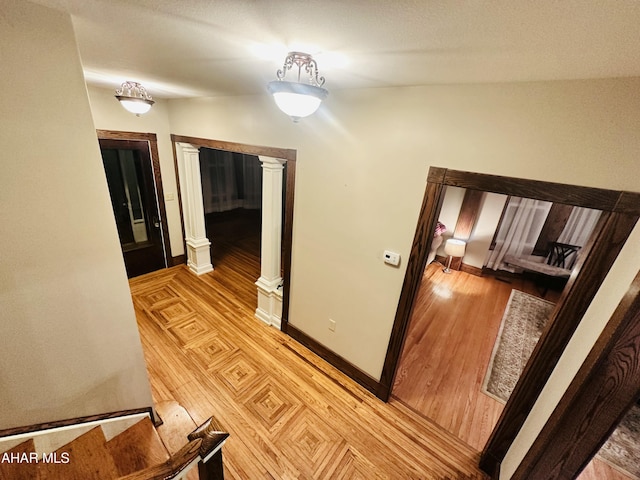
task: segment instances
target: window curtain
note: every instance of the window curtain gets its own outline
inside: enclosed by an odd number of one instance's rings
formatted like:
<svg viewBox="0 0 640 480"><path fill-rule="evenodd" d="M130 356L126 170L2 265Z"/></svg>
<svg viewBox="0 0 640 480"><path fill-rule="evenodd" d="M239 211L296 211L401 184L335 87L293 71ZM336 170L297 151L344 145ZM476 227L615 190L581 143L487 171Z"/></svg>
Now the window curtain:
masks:
<svg viewBox="0 0 640 480"><path fill-rule="evenodd" d="M205 148L201 148L200 153L203 199L205 213L222 212L239 208L250 209L260 209L262 194L262 169L259 159L255 156L236 154L229 152Z"/></svg>
<svg viewBox="0 0 640 480"><path fill-rule="evenodd" d="M586 244L601 215L601 211L580 207L574 207L564 228L558 239L558 242L582 247Z"/></svg>
<svg viewBox="0 0 640 480"><path fill-rule="evenodd" d="M485 266L494 270L512 270L502 263L506 255L522 256L531 255L551 207L553 203L518 197L511 197L505 209L503 218L496 236L494 249L490 251Z"/></svg>
<svg viewBox="0 0 640 480"><path fill-rule="evenodd" d="M243 155L242 158L244 196L242 208L249 209L261 209L262 203L262 165L258 158L258 157Z"/></svg>

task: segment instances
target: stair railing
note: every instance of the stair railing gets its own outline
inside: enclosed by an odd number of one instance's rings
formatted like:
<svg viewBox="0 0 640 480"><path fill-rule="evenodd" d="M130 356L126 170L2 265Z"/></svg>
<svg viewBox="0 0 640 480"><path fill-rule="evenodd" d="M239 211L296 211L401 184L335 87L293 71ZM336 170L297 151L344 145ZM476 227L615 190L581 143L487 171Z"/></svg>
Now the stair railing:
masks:
<svg viewBox="0 0 640 480"><path fill-rule="evenodd" d="M211 417L209 419L187 436L189 442L165 462L133 473L119 478L118 480L168 480L177 478L188 470L197 462L200 480L220 480L224 479L222 456L222 446L230 434L222 431L220 426Z"/></svg>

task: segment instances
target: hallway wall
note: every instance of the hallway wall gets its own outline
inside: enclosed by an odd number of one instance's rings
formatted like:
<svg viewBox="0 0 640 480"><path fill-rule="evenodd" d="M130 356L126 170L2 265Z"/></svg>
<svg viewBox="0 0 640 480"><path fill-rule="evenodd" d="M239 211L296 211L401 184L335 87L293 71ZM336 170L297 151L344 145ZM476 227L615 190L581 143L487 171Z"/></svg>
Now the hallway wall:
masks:
<svg viewBox="0 0 640 480"><path fill-rule="evenodd" d="M0 429L4 429L115 411L151 406L151 394L110 200L70 18L65 14L24 1L4 0L0 20L0 91L0 144L3 154L0 182L0 222L2 229L0 241Z"/></svg>

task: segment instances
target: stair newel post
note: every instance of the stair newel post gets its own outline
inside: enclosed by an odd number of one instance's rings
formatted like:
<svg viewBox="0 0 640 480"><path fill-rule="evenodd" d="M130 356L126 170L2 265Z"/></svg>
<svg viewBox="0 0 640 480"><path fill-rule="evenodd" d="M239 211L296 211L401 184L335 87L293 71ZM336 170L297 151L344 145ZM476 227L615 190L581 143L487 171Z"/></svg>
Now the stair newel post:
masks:
<svg viewBox="0 0 640 480"><path fill-rule="evenodd" d="M221 431L221 427L214 422L213 417L209 419L188 436L189 441L200 439L202 440L199 449L199 454L201 459L198 464L199 480L223 480L224 474L222 455L222 446L230 434Z"/></svg>

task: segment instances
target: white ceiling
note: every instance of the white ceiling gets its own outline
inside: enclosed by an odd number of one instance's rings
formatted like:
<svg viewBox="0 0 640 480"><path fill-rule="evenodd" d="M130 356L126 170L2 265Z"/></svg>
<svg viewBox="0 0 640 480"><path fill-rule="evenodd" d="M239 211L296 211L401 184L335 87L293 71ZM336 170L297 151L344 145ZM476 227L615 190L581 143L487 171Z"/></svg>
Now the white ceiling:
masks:
<svg viewBox="0 0 640 480"><path fill-rule="evenodd" d="M254 94L264 92L290 49L314 54L329 91L337 89L453 83L519 81L640 76L640 0L260 0L34 0L40 4L68 11L72 18L88 83L116 89L123 80L141 81L154 97L179 97Z"/></svg>

